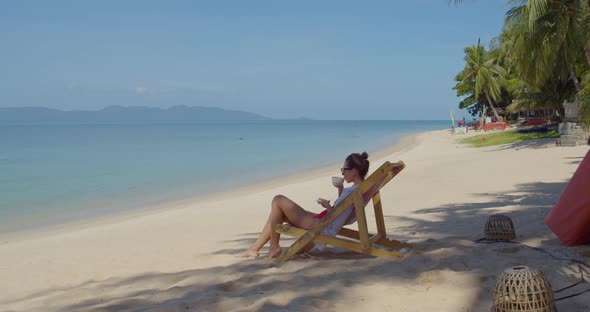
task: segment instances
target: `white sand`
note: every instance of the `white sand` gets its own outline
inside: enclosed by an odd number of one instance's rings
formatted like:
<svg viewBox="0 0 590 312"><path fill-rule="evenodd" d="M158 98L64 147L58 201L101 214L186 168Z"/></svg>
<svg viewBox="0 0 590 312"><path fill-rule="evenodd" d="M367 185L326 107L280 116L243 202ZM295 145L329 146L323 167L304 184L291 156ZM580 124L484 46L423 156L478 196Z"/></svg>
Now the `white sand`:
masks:
<svg viewBox="0 0 590 312"><path fill-rule="evenodd" d="M280 267L271 266L272 260L266 257L242 260L231 256L252 242L266 219L272 197L277 194L284 194L310 210L321 211L314 201L317 197L335 199L336 191L331 185L330 176L337 174L340 165L205 198L148 211L136 211L119 216L61 226L53 229L0 237L0 311L112 311L129 310L178 311L262 311L271 310L318 311L488 311L494 277L510 266L524 264L543 270L556 290L578 280L578 267L566 261L558 261L545 254L510 244L477 244L472 241L482 237L485 221L490 214L500 212L508 214L515 223L518 241L543 248L560 256L575 257L590 263L590 246L570 247L563 246L544 224L544 219L589 147L556 147L548 141L476 149L462 146L446 130L420 134L414 138L415 144L396 152L391 149L371 159L373 170L386 160L403 160L408 167L381 191L389 237L411 242L416 246L414 252L402 259L374 258L336 250L313 258L297 258ZM590 292L558 303L559 311L590 311ZM588 288L588 282L563 295ZM285 239L282 246L287 246L292 240Z"/></svg>

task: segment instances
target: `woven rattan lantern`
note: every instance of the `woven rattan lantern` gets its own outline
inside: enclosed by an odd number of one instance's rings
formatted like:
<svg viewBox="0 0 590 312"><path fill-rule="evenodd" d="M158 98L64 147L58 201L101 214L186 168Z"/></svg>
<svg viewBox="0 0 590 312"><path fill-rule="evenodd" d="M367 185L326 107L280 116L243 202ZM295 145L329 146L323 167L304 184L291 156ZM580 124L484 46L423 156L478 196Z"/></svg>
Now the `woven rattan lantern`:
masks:
<svg viewBox="0 0 590 312"><path fill-rule="evenodd" d="M506 270L498 276L495 283L493 293L493 302L492 311L497 312L528 311L533 312L556 312L557 310L552 290L550 284L546 279L541 271L524 266L516 266Z"/></svg>
<svg viewBox="0 0 590 312"><path fill-rule="evenodd" d="M512 220L506 215L497 214L490 216L485 226L485 238L489 240L511 240L516 238L514 227Z"/></svg>

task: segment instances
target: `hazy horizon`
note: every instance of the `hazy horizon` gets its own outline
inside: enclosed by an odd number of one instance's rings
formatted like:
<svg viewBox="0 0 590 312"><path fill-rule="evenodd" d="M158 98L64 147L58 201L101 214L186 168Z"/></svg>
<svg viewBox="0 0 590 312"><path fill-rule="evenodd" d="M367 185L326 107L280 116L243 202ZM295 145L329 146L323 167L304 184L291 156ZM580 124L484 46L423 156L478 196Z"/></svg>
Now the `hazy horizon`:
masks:
<svg viewBox="0 0 590 312"><path fill-rule="evenodd" d="M109 112L114 114L102 117L125 117L127 113L148 112L153 112L154 110L163 115L149 115L149 117L164 116L169 116L167 113L184 109L184 111L201 109L200 114L205 110L209 111L218 116L221 112L227 120L288 120L300 120L304 119L318 121L326 120L339 121L351 120L362 121L382 121L386 120L395 121L438 121L445 120L448 118L432 119L421 118L415 119L344 119L340 120L328 119L318 119L305 116L298 116L286 118L274 118L253 112L242 110L229 110L216 107L180 105L168 107L155 107L136 105L131 106L117 105L113 105L95 109L64 109L36 106L10 107L0 107L0 112L4 113L0 117L0 122L13 121L22 121L21 118L16 118L15 113L26 113L29 115L18 115L18 117L26 116L26 120L52 121L67 120L62 117L82 117L81 121L88 117L95 119L101 113L105 113ZM192 118L180 115L182 119L188 121L192 120L196 121L207 120L214 121L223 119L216 118L208 116L198 116L201 118ZM45 115L31 116L30 114L37 112L45 113L48 111L51 113L64 113L65 115ZM7 111L14 115L6 115ZM120 116L115 113L121 113ZM177 120L177 118L173 118L172 120ZM164 121L169 119L160 119ZM79 115L71 115L77 113ZM50 118L45 117L50 116Z"/></svg>
<svg viewBox="0 0 590 312"><path fill-rule="evenodd" d="M479 37L486 43L500 33L507 8L504 1L467 1L460 5L451 5L445 0L407 2L376 1L369 4L343 1L280 3L265 1L230 4L209 1L164 3L155 1L51 2L22 1L0 4L0 33L4 39L0 93L0 107L45 107L63 110L97 110L107 106L140 106L165 108L177 105L212 107L250 112L277 119L305 117L315 119L394 119L403 120L448 118L449 110L457 111L459 100L452 89L454 76L463 68L463 47L476 43Z"/></svg>

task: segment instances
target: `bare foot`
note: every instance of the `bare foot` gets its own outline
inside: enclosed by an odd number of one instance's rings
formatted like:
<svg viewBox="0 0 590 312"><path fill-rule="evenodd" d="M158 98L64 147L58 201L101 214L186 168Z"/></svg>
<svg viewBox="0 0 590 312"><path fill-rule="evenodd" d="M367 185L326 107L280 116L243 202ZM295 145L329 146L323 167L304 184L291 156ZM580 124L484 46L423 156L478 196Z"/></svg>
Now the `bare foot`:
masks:
<svg viewBox="0 0 590 312"><path fill-rule="evenodd" d="M273 258L277 258L282 252L282 248L279 246L280 247L272 248L269 251L269 257Z"/></svg>
<svg viewBox="0 0 590 312"><path fill-rule="evenodd" d="M246 258L251 257L253 258L258 256L259 255L258 252L253 250L248 249L240 253L235 255L235 257Z"/></svg>

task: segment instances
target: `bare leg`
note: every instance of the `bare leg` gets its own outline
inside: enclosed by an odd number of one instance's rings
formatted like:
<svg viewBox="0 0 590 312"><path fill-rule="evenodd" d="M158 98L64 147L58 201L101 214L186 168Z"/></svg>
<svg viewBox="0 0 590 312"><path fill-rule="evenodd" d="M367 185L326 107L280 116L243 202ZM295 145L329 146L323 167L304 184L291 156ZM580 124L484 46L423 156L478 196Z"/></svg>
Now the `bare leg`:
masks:
<svg viewBox="0 0 590 312"><path fill-rule="evenodd" d="M281 203L282 199L277 196L272 200L272 206L270 216L268 222L269 228L274 229L277 224L282 224L285 220L285 215L282 209ZM279 244L280 237L280 233L275 231L271 231L269 237L270 241L269 254L270 257L275 258L279 256L282 252L282 249Z"/></svg>
<svg viewBox="0 0 590 312"><path fill-rule="evenodd" d="M241 253L236 255L238 257L257 257L259 253L259 251L270 239L271 232L270 221L270 217L269 219L264 226L258 238L248 249Z"/></svg>
<svg viewBox="0 0 590 312"><path fill-rule="evenodd" d="M295 226L304 229L310 229L318 221L314 217L315 214L305 210L288 198L279 194L273 200L271 214L269 221L271 229L273 229L279 224L281 224L286 221ZM280 233L271 230L270 237L270 248L269 255L272 257L276 257L280 255L282 251L280 245L279 246Z"/></svg>
<svg viewBox="0 0 590 312"><path fill-rule="evenodd" d="M300 228L309 229L315 224L316 220L313 218L314 214L305 210L291 200L286 197L281 195L276 195L272 202L270 215L257 240L245 251L237 255L240 257L256 257L260 249L270 240L270 247L269 256L273 257L277 257L282 251L279 244L280 234L274 231L275 226L286 221Z"/></svg>

